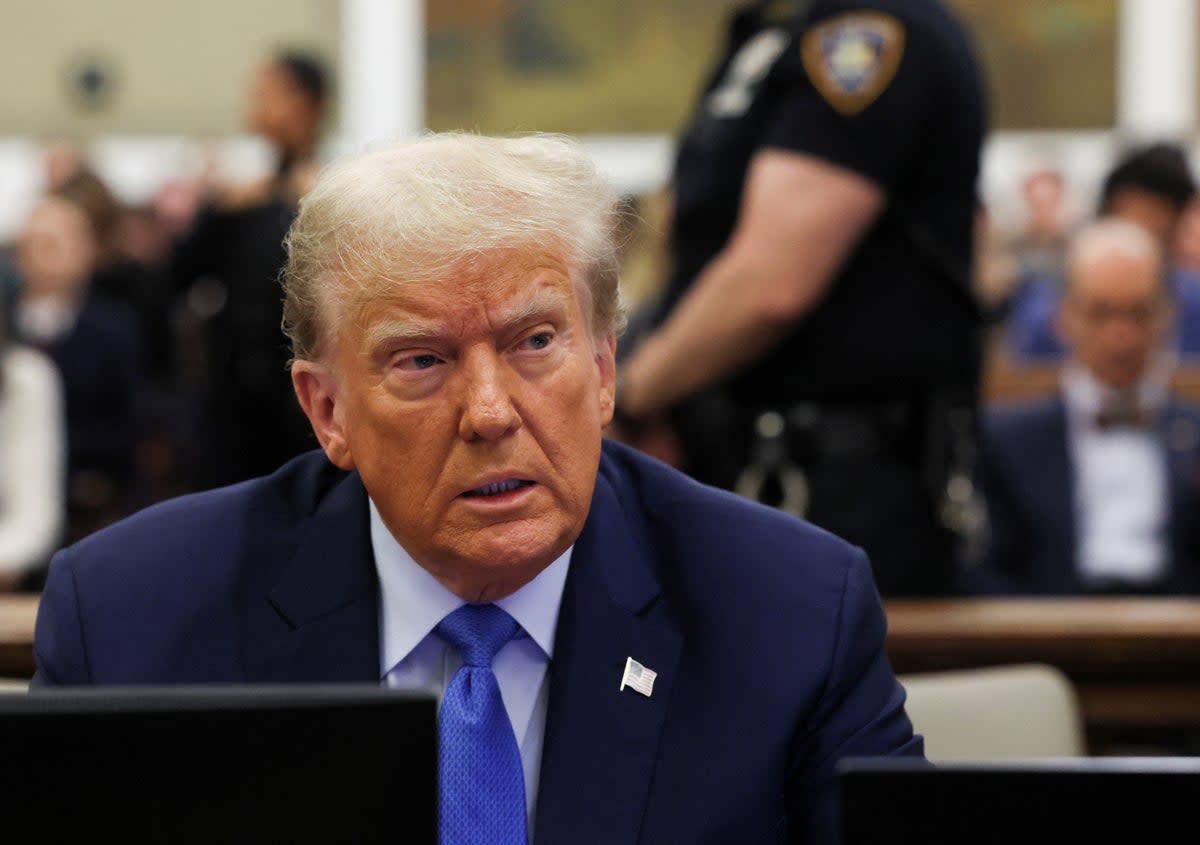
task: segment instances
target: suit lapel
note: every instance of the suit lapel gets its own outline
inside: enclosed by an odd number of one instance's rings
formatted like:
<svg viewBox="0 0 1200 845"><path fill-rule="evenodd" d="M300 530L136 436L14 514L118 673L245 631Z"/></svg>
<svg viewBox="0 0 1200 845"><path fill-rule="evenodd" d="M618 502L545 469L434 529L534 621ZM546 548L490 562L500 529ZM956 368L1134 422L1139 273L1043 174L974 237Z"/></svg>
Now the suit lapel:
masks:
<svg viewBox="0 0 1200 845"><path fill-rule="evenodd" d="M1165 449L1168 480L1168 506L1169 536L1174 558L1186 558L1193 550L1191 516L1194 512L1197 481L1197 457L1200 452L1200 422L1173 404L1168 406L1159 423L1159 435Z"/></svg>
<svg viewBox="0 0 1200 845"><path fill-rule="evenodd" d="M1041 461L1047 499L1047 524L1061 527L1063 546L1059 552L1050 556L1051 565L1056 565L1057 570L1051 578L1060 591L1073 591L1079 589L1078 569L1077 565L1079 529L1075 501L1076 482L1073 449L1065 404L1060 397L1055 403L1048 423L1046 448L1031 450Z"/></svg>
<svg viewBox="0 0 1200 845"><path fill-rule="evenodd" d="M288 526L288 534L297 537L291 560L263 596L260 591L250 599L255 603L249 616L245 661L248 680L263 682L376 682L380 680L377 581L369 536L369 522L366 493L357 474L350 474L329 491L312 515L298 525ZM272 554L272 549L261 549L260 554Z"/></svg>
<svg viewBox="0 0 1200 845"><path fill-rule="evenodd" d="M600 474L589 518L574 550L559 619L551 670L551 685L534 836L539 844L580 841L636 842L649 790L660 734L683 641L659 596L651 546L643 521L624 513L612 485ZM650 698L630 689L618 690L628 656L658 673Z"/></svg>

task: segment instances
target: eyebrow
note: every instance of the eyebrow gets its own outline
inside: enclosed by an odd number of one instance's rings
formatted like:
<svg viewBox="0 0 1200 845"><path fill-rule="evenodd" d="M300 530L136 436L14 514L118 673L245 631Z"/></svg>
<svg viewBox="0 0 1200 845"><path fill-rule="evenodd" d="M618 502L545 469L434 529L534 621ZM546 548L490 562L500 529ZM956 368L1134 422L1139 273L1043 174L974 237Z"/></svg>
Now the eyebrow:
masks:
<svg viewBox="0 0 1200 845"><path fill-rule="evenodd" d="M558 312L568 310L569 298L562 288L540 287L520 305L502 311L497 324L503 328L510 328L523 323Z"/></svg>
<svg viewBox="0 0 1200 845"><path fill-rule="evenodd" d="M366 349L375 350L384 344L397 342L416 343L438 339L446 334L442 324L436 321L393 319L384 319L371 326L366 333ZM527 322L566 310L569 305L569 296L559 288L541 287L518 305L501 310L495 323L499 331L503 332Z"/></svg>

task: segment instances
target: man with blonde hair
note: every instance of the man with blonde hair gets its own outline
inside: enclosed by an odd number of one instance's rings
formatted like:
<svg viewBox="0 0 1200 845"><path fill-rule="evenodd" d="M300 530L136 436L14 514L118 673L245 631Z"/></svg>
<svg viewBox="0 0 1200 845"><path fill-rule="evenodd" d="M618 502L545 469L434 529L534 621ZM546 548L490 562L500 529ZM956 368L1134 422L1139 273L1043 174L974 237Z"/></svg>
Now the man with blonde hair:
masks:
<svg viewBox="0 0 1200 845"><path fill-rule="evenodd" d="M921 753L884 651L884 616L863 552L798 520L698 484L601 436L613 409L615 339L622 322L613 238L616 198L575 143L549 136L502 139L438 134L341 163L323 174L290 232L285 327L292 340L294 389L322 447L263 479L159 506L59 554L52 568L37 631L38 684L354 681L439 688L441 838L443 842L830 841L835 835L834 767L841 757Z"/></svg>

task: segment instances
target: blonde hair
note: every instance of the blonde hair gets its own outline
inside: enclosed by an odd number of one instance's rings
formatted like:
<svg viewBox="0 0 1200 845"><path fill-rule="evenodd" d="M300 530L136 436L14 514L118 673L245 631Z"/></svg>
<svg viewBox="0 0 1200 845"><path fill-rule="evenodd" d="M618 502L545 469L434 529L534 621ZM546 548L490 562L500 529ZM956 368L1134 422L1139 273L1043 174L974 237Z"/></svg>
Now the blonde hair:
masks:
<svg viewBox="0 0 1200 845"><path fill-rule="evenodd" d="M623 330L625 317L618 285L618 259L614 235L618 221L617 197L576 142L563 136L540 134L509 138L486 137L465 133L434 134L346 160L327 168L304 200L288 235L283 329L290 339L295 360L317 360L331 319L343 319L348 305L368 303L398 283L433 283L448 278L456 265L500 250L536 247L555 251L590 298L592 329L598 334Z"/></svg>

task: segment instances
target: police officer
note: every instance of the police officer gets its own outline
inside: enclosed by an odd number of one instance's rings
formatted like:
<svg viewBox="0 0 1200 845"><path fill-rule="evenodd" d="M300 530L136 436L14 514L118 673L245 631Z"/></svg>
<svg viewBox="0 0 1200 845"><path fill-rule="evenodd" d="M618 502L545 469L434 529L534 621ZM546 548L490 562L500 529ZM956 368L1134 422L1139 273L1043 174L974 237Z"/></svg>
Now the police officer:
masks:
<svg viewBox="0 0 1200 845"><path fill-rule="evenodd" d="M969 464L979 366L978 313L969 291L975 189L986 122L981 73L962 25L937 0L814 0L754 3L735 14L726 50L700 99L678 151L674 181L676 204L671 233L672 272L651 330L621 367L617 417L629 428L666 410L677 425L690 469L702 479L770 499L865 547L874 561L878 583L885 594L937 594L950 589L953 529L968 521Z"/></svg>

